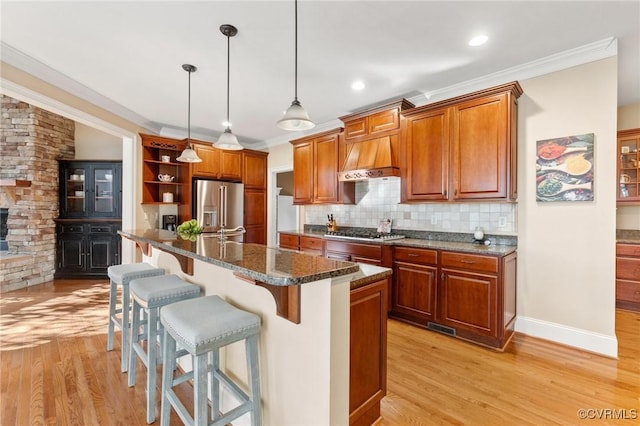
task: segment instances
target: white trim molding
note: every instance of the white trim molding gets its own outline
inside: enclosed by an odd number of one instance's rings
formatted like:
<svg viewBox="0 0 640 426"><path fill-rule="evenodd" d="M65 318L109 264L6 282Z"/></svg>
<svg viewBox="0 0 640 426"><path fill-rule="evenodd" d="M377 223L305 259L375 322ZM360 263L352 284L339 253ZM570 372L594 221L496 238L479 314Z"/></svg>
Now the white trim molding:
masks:
<svg viewBox="0 0 640 426"><path fill-rule="evenodd" d="M618 359L618 344L617 337L589 331L533 318L518 316L516 320L515 331L526 335L551 341L609 357Z"/></svg>

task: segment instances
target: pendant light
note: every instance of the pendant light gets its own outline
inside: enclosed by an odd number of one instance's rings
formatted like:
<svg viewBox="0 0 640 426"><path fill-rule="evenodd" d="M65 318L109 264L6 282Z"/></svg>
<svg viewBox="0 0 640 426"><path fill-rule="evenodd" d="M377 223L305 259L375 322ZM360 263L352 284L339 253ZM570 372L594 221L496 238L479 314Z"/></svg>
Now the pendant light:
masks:
<svg viewBox="0 0 640 426"><path fill-rule="evenodd" d="M187 146L176 160L180 162L193 163L197 163L202 162L202 159L198 157L197 153L192 149L190 137L190 109L191 83L190 85L191 77L191 73L197 70L196 66L188 64L183 64L182 67L188 73L188 129Z"/></svg>
<svg viewBox="0 0 640 426"><path fill-rule="evenodd" d="M244 148L242 146L238 141L237 137L232 133L230 128L229 107L230 74L230 38L236 35L238 31L237 28L232 25L226 24L222 24L220 28L221 33L227 37L227 105L226 103L227 110L226 129L220 136L218 140L214 145L214 147L225 150L240 150Z"/></svg>
<svg viewBox="0 0 640 426"><path fill-rule="evenodd" d="M295 76L294 99L290 106L285 113L282 119L277 122L278 127L282 129L291 131L306 130L313 128L316 125L310 119L307 113L300 103L297 96L298 64L297 53L298 55L298 13L297 0L295 0Z"/></svg>

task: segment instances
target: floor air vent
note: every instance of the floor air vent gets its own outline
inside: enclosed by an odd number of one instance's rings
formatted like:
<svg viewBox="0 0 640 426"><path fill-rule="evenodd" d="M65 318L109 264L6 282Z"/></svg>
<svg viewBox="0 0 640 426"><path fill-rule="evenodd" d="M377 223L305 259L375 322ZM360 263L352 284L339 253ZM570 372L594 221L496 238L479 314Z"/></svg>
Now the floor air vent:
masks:
<svg viewBox="0 0 640 426"><path fill-rule="evenodd" d="M428 329L455 337L456 335L456 330L453 328L437 324L429 321L427 325Z"/></svg>

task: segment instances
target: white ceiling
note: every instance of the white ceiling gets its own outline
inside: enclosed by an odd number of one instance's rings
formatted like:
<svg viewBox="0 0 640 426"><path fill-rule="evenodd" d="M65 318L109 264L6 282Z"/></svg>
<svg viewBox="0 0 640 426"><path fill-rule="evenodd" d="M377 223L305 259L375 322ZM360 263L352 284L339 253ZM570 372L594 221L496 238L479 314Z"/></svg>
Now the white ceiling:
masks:
<svg viewBox="0 0 640 426"><path fill-rule="evenodd" d="M233 24L240 31L231 40L231 128L245 146L253 148L299 136L278 129L275 124L293 99L294 73L294 1L245 1L37 2L1 0L1 22L2 60L163 135L184 137L187 124L187 74L180 66L187 62L199 68L192 76L191 136L215 141L226 115L226 37L219 32L220 24ZM640 1L499 2L371 1L299 1L299 98L315 123L334 126L338 117L388 100L406 97L418 105L479 85L484 87L531 74L524 71L548 63L571 64L565 60L596 45L608 52L617 44L619 64L618 105L640 103ZM481 47L471 48L466 42L479 32L489 35L489 42ZM368 85L362 92L354 92L349 85L358 78Z"/></svg>

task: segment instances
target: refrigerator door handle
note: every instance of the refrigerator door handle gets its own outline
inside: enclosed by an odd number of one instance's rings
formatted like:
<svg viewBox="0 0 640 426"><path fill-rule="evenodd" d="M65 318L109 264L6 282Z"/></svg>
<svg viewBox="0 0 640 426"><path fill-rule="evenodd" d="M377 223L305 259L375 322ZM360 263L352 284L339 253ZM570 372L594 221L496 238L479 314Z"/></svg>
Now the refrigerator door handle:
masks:
<svg viewBox="0 0 640 426"><path fill-rule="evenodd" d="M220 226L223 230L227 225L227 190L226 186L222 185L219 188L219 194Z"/></svg>

